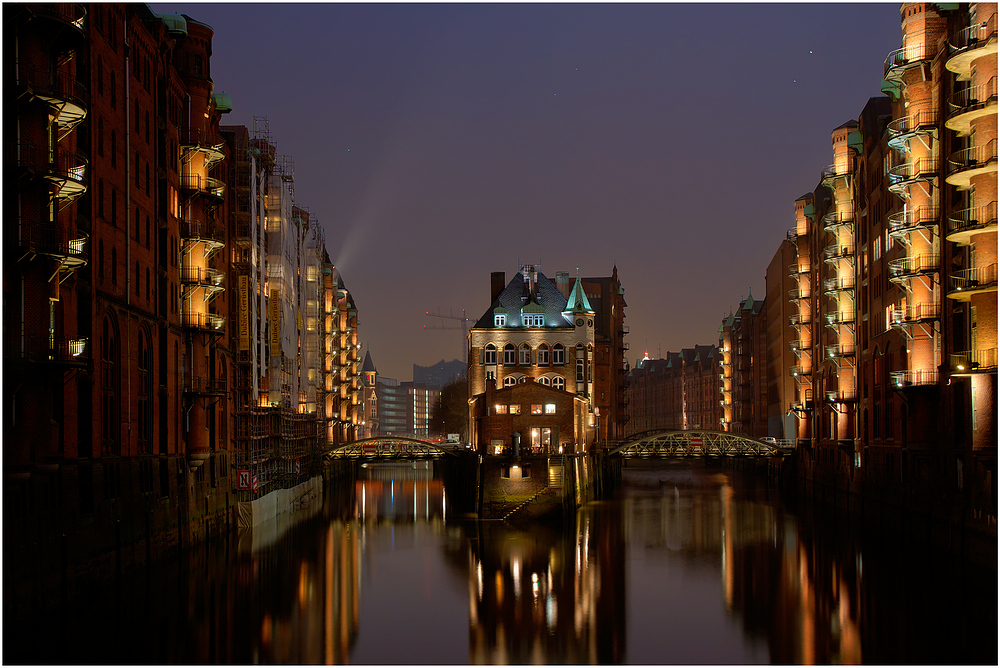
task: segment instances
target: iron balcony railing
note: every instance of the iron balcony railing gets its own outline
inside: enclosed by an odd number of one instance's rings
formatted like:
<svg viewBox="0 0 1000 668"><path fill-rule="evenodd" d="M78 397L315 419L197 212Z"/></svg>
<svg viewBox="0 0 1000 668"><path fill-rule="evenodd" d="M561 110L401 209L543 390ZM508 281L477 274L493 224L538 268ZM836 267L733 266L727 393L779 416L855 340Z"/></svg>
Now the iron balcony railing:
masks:
<svg viewBox="0 0 1000 668"><path fill-rule="evenodd" d="M793 314L789 316L789 319L791 326L797 326L810 324L812 321L811 314L803 314Z"/></svg>
<svg viewBox="0 0 1000 668"><path fill-rule="evenodd" d="M180 236L185 239L200 239L218 242L224 241L225 237L225 231L221 225L210 222L184 220L180 222Z"/></svg>
<svg viewBox="0 0 1000 668"><path fill-rule="evenodd" d="M795 353L799 354L807 349L805 347L802 343L801 340L793 340L789 342L790 350Z"/></svg>
<svg viewBox="0 0 1000 668"><path fill-rule="evenodd" d="M854 253L854 247L853 243L832 243L824 249L824 260L827 262L832 262L846 258L851 258Z"/></svg>
<svg viewBox="0 0 1000 668"><path fill-rule="evenodd" d="M20 245L38 254L61 258L81 264L86 264L88 257L87 246L89 239L88 234L75 228L67 228L59 227L53 224L41 223L34 224L22 223L20 230Z"/></svg>
<svg viewBox="0 0 1000 668"><path fill-rule="evenodd" d="M839 227L852 225L854 221L852 212L842 213L834 211L825 215L823 219L823 225L825 230L829 231Z"/></svg>
<svg viewBox="0 0 1000 668"><path fill-rule="evenodd" d="M225 324L225 317L218 315L209 313L190 311L184 311L182 314L182 325L199 329L215 331L221 329Z"/></svg>
<svg viewBox="0 0 1000 668"><path fill-rule="evenodd" d="M189 283L212 286L221 286L225 275L222 271L206 267L182 267L181 272L181 279L182 283Z"/></svg>
<svg viewBox="0 0 1000 668"><path fill-rule="evenodd" d="M995 12L985 21L979 22L956 33L948 39L948 45L953 51L952 55L971 49L979 48L987 45L992 38L995 42L997 35L996 14Z"/></svg>
<svg viewBox="0 0 1000 668"><path fill-rule="evenodd" d="M983 167L991 162L995 163L997 160L997 142L994 138L986 144L967 148L956 152L951 155L948 160L950 173Z"/></svg>
<svg viewBox="0 0 1000 668"><path fill-rule="evenodd" d="M841 291L853 290L855 287L855 280L853 276L849 277L843 278L833 278L827 279L824 283L824 289L826 294L830 294Z"/></svg>
<svg viewBox="0 0 1000 668"><path fill-rule="evenodd" d="M836 310L825 314L825 320L828 327L836 327L842 325L847 325L855 323L855 314L851 311L844 311Z"/></svg>
<svg viewBox="0 0 1000 668"><path fill-rule="evenodd" d="M949 112L949 118L965 113L977 110L986 106L991 102L997 104L996 78L991 78L988 83L963 89L954 93L948 98Z"/></svg>
<svg viewBox="0 0 1000 668"><path fill-rule="evenodd" d="M997 262L989 265L962 270L957 273L950 274L950 292L953 293L981 290L992 287L996 289L997 283Z"/></svg>
<svg viewBox="0 0 1000 668"><path fill-rule="evenodd" d="M903 47L889 53L884 62L884 74L888 79L891 75L898 76L900 71L915 64L933 59L937 54L936 43L920 43Z"/></svg>
<svg viewBox="0 0 1000 668"><path fill-rule="evenodd" d="M791 228L786 233L786 239L792 243L796 243L800 235L796 228Z"/></svg>
<svg viewBox="0 0 1000 668"><path fill-rule="evenodd" d="M894 184L903 184L911 181L930 178L935 176L940 166L940 162L938 158L928 157L906 162L890 167L889 172L890 181Z"/></svg>
<svg viewBox="0 0 1000 668"><path fill-rule="evenodd" d="M31 3L28 7L33 14L56 21L74 29L75 33L82 37L86 35L85 31L87 11L83 4L73 3Z"/></svg>
<svg viewBox="0 0 1000 668"><path fill-rule="evenodd" d="M939 373L937 370L907 370L903 371L890 371L890 377L893 384L900 388L904 387L933 385L938 383Z"/></svg>
<svg viewBox="0 0 1000 668"><path fill-rule="evenodd" d="M181 184L183 188L190 190L208 194L218 198L224 198L225 185L217 179L211 177L194 174L186 174L181 176Z"/></svg>
<svg viewBox="0 0 1000 668"><path fill-rule="evenodd" d="M826 401L832 403L839 403L852 402L856 400L857 395L855 390L834 390L830 391L826 391L825 394Z"/></svg>
<svg viewBox="0 0 1000 668"><path fill-rule="evenodd" d="M828 345L825 350L827 358L835 358L846 357L855 355L855 346L852 344L834 344L832 345Z"/></svg>
<svg viewBox="0 0 1000 668"><path fill-rule="evenodd" d="M940 308L938 304L934 303L923 303L901 307L897 307L892 310L891 315L891 324L896 327L905 326L930 321L934 321L940 319Z"/></svg>
<svg viewBox="0 0 1000 668"><path fill-rule="evenodd" d="M33 94L46 100L66 102L82 109L87 109L89 104L89 94L86 85L76 77L64 72L39 67L18 61L16 65L16 76L17 84L25 87Z"/></svg>
<svg viewBox="0 0 1000 668"><path fill-rule="evenodd" d="M57 149L52 151L28 141L18 142L17 155L17 165L27 170L44 176L55 183L59 191L58 196L70 191L82 193L87 187L89 162L85 154L67 149Z"/></svg>
<svg viewBox="0 0 1000 668"><path fill-rule="evenodd" d="M4 348L4 356L26 360L31 362L86 367L90 362L89 339L49 336L26 336L7 339Z"/></svg>
<svg viewBox="0 0 1000 668"><path fill-rule="evenodd" d="M954 353L950 355L950 368L954 371L962 373L971 373L997 370L997 348L990 348Z"/></svg>
<svg viewBox="0 0 1000 668"><path fill-rule="evenodd" d="M224 395L227 390L226 378L216 378L190 377L185 379L184 388L184 393L204 395Z"/></svg>
<svg viewBox="0 0 1000 668"><path fill-rule="evenodd" d="M890 122L887 127L887 131L890 137L899 137L924 132L930 132L936 128L938 121L938 114L936 110L919 110L911 115L898 118Z"/></svg>
<svg viewBox="0 0 1000 668"><path fill-rule="evenodd" d="M909 209L888 215L890 235L899 236L905 234L913 230L927 228L937 223L940 215L939 208L931 206L925 206L914 209Z"/></svg>
<svg viewBox="0 0 1000 668"><path fill-rule="evenodd" d="M993 201L985 205L956 211L950 214L948 218L949 226L949 234L955 234L997 225L997 202Z"/></svg>
<svg viewBox="0 0 1000 668"><path fill-rule="evenodd" d="M909 277L927 274L936 272L940 261L938 253L927 253L890 260L888 264L889 270L890 280L897 279L904 279Z"/></svg>
<svg viewBox="0 0 1000 668"><path fill-rule="evenodd" d="M810 298L810 292L808 288L793 288L788 291L789 301L795 302L800 300Z"/></svg>
<svg viewBox="0 0 1000 668"><path fill-rule="evenodd" d="M811 368L807 366L799 365L794 365L789 367L789 372L790 376L794 377L798 377L811 375Z"/></svg>
<svg viewBox="0 0 1000 668"><path fill-rule="evenodd" d="M821 185L822 185L833 190L833 183L837 178L849 179L853 176L849 171L842 173L837 173L835 165L829 165L821 171Z"/></svg>
<svg viewBox="0 0 1000 668"><path fill-rule="evenodd" d="M790 275L794 276L806 273L808 273L810 270L808 263L797 263L789 265L788 270Z"/></svg>

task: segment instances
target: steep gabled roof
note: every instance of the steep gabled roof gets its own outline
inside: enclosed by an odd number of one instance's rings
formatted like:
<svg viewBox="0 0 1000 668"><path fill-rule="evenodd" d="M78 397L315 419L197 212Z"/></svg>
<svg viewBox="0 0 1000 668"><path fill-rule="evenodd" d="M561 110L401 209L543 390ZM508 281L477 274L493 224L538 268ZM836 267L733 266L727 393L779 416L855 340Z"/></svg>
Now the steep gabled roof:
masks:
<svg viewBox="0 0 1000 668"><path fill-rule="evenodd" d="M546 327L570 327L572 322L562 315L568 302L552 281L539 271L536 278L535 300L531 301L529 292L522 272L518 272L472 327L474 329L494 329L494 312L499 307L505 309L508 316L506 327L522 327L521 313L523 308L533 305L526 312L531 313L544 313Z"/></svg>
<svg viewBox="0 0 1000 668"><path fill-rule="evenodd" d="M594 315L595 313L590 304L583 287L582 281L578 275L565 308L562 312L565 315L583 313Z"/></svg>

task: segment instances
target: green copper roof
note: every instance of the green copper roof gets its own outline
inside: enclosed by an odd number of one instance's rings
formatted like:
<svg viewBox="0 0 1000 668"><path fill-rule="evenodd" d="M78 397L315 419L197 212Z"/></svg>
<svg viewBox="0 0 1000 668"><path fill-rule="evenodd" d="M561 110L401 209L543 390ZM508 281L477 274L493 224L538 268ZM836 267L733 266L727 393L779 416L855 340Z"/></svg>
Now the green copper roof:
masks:
<svg viewBox="0 0 1000 668"><path fill-rule="evenodd" d="M532 301L525 305L521 310L522 314L526 313L531 314L545 313L546 309L535 302Z"/></svg>
<svg viewBox="0 0 1000 668"><path fill-rule="evenodd" d="M578 275L572 291L569 298L565 309L562 313L578 313L582 312L591 314L595 314L583 289L582 282Z"/></svg>

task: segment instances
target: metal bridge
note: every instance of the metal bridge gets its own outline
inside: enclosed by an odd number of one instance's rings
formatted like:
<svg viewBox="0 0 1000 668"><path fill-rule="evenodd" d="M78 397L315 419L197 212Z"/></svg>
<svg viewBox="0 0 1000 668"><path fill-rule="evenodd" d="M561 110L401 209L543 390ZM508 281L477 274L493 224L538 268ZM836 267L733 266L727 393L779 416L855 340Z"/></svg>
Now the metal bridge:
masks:
<svg viewBox="0 0 1000 668"><path fill-rule="evenodd" d="M326 457L330 459L423 459L440 458L448 454L455 454L453 450L444 445L407 437L380 436L356 441L344 445L327 452Z"/></svg>
<svg viewBox="0 0 1000 668"><path fill-rule="evenodd" d="M651 430L633 435L616 447L609 450L608 454L619 454L627 458L707 457L749 456L754 457L771 457L792 454L793 448L783 444L764 442L726 432L703 430Z"/></svg>

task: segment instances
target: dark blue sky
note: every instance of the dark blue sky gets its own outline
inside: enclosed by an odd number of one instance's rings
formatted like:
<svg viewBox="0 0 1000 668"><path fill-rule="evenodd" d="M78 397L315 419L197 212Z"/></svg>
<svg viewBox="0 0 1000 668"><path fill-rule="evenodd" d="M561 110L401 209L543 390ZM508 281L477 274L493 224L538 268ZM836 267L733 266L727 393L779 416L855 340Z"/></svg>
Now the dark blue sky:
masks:
<svg viewBox="0 0 1000 668"><path fill-rule="evenodd" d="M629 359L717 341L719 322L750 291L763 298L765 269L794 220L794 199L816 187L822 168L832 162L830 131L858 115L870 97L879 95L884 57L901 43L897 4L163 4L151 5L158 13L185 13L215 29L211 70L216 92L228 92L234 104L226 123L252 126L254 116L266 117L279 153L295 161L295 199L324 225L328 249L360 307L360 337L383 375L409 381L412 365L462 357L460 332L422 329L443 323L424 311L467 312L474 321L489 306L490 271L505 271L509 281L521 262L536 262L549 277L560 271L605 277L616 263L628 300Z"/></svg>

